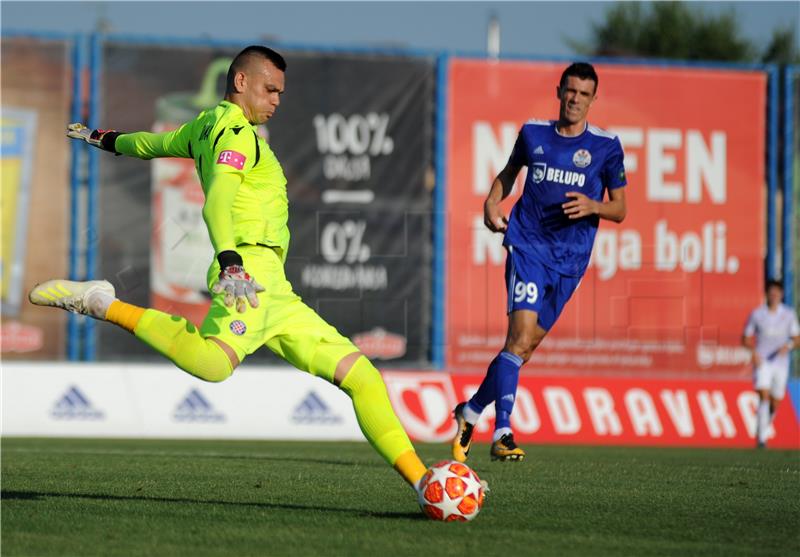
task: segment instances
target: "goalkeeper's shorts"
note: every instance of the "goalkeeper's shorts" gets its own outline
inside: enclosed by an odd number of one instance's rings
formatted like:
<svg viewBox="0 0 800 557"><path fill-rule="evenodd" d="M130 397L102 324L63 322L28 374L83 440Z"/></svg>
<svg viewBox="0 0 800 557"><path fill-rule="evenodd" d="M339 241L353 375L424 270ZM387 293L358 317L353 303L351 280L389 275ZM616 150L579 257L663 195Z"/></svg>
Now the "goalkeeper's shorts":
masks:
<svg viewBox="0 0 800 557"><path fill-rule="evenodd" d="M285 276L283 262L278 252L268 246L238 246L237 252L242 256L244 267L248 274L264 287L265 291L258 294L259 305L256 309L248 305L244 313L238 313L235 307L225 307L223 294L213 294L211 307L200 329L202 337L216 337L234 349L240 361L263 345L297 368L332 382L337 363L344 357L357 351L357 347L304 303L294 291ZM215 260L208 272L208 289L218 279L219 265Z"/></svg>

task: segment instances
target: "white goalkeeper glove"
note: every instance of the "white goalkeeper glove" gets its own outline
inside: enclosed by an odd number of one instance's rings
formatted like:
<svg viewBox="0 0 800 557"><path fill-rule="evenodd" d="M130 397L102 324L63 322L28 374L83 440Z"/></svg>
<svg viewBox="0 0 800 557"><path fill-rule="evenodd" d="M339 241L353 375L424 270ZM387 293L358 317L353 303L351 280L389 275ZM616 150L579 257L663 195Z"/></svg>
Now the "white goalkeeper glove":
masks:
<svg viewBox="0 0 800 557"><path fill-rule="evenodd" d="M257 293L265 291L264 287L255 281L244 269L240 255L233 251L223 251L218 256L221 270L217 282L212 285L212 292L216 294L224 294L224 302L227 307L233 306L234 302L239 313L243 313L246 309L248 301L252 308L257 308L259 304Z"/></svg>
<svg viewBox="0 0 800 557"><path fill-rule="evenodd" d="M109 130L91 129L80 123L73 123L68 125L67 132L67 136L74 139L82 140L95 147L111 152L116 153L114 145L117 137L122 134L113 130Z"/></svg>

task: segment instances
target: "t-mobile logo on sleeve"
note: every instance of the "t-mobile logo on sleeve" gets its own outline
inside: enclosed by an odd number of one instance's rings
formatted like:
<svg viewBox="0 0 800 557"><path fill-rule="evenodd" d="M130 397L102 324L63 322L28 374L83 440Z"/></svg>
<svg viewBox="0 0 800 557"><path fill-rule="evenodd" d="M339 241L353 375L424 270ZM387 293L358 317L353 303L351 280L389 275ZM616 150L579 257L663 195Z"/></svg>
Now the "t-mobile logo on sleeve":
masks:
<svg viewBox="0 0 800 557"><path fill-rule="evenodd" d="M223 150L220 154L217 160L217 164L225 164L233 167L239 170L243 169L246 160L246 156L236 151L228 150Z"/></svg>

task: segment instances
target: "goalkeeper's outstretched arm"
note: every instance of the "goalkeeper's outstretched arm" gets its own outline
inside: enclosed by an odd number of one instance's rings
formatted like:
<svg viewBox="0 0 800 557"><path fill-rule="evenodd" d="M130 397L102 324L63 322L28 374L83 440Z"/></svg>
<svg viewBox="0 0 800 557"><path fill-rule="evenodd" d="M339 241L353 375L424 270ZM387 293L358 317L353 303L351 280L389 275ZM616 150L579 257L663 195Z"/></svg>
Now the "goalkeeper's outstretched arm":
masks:
<svg viewBox="0 0 800 557"><path fill-rule="evenodd" d="M224 304L230 307L235 304L238 312L245 312L247 302L253 307L258 307L257 293L265 291L245 270L241 256L236 251L231 214L234 199L243 178L243 173L237 172L215 172L203 189L207 199L202 210L220 267L219 277L212 287L213 293L224 294ZM172 131L161 133L141 132L123 133L112 130L91 129L79 123L69 124L67 134L70 138L82 140L95 147L118 154L122 154L146 160L158 157L171 157L192 158L190 146L192 121Z"/></svg>
<svg viewBox="0 0 800 557"><path fill-rule="evenodd" d="M177 129L168 132L156 133L142 131L129 133L118 132L114 130L91 129L79 123L73 123L68 126L67 135L72 138L82 140L95 147L111 152L138 158L146 160L159 157L168 157L191 158L189 143L190 144L191 122L183 125Z"/></svg>

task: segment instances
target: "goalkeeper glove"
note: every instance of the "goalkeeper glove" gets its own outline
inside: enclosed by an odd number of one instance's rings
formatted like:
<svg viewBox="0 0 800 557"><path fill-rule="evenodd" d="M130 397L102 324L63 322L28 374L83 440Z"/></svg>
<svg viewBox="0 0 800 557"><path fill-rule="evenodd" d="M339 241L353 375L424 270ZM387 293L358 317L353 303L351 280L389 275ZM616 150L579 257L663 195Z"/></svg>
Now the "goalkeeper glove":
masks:
<svg viewBox="0 0 800 557"><path fill-rule="evenodd" d="M80 123L73 123L68 125L67 136L74 139L80 139L93 146L113 153L117 153L115 149L115 143L116 139L121 133L111 130L93 130Z"/></svg>
<svg viewBox="0 0 800 557"><path fill-rule="evenodd" d="M216 294L224 294L224 304L230 308L235 302L237 311L242 314L245 310L247 301L254 308L258 307L259 303L256 293L266 291L263 287L254 280L244 269L241 257L237 252L228 250L220 253L217 258L221 268L218 280L212 287L212 292Z"/></svg>

